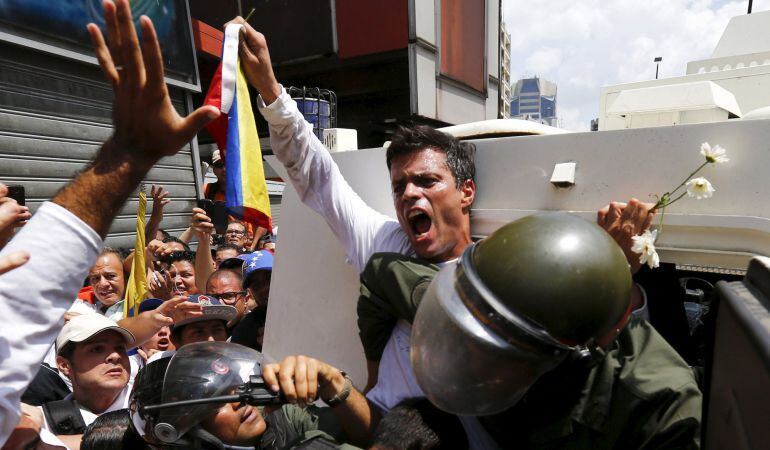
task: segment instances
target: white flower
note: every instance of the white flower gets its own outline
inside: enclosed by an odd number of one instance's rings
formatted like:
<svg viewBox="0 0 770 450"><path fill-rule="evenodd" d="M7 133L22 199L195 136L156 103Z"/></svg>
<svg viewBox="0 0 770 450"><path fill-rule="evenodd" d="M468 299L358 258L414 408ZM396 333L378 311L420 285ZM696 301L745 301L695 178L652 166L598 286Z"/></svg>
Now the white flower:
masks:
<svg viewBox="0 0 770 450"><path fill-rule="evenodd" d="M659 256L655 248L655 242L657 238L658 230L651 231L647 230L641 235L631 237L634 242L631 250L640 255L639 262L642 264L646 264L651 268L655 268L659 267Z"/></svg>
<svg viewBox="0 0 770 450"><path fill-rule="evenodd" d="M708 142L704 142L701 146L701 154L706 158L707 162L712 163L722 163L727 162L730 160L726 156L726 150L718 145L716 145L712 148Z"/></svg>
<svg viewBox="0 0 770 450"><path fill-rule="evenodd" d="M686 184L687 189L687 193L690 197L694 197L697 199L704 199L712 197L715 189L707 179L703 177L700 177L689 180Z"/></svg>

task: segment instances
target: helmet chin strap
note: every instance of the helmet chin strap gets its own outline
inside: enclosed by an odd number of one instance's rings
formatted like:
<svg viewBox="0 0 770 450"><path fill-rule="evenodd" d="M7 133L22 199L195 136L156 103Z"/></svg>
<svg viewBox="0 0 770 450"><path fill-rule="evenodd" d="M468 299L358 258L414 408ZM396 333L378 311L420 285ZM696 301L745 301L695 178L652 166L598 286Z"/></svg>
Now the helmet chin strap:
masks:
<svg viewBox="0 0 770 450"><path fill-rule="evenodd" d="M221 440L216 437L198 425L186 433L186 434L194 437L198 440L209 445L205 447L199 445L198 448L210 448L218 450L224 450L225 447Z"/></svg>

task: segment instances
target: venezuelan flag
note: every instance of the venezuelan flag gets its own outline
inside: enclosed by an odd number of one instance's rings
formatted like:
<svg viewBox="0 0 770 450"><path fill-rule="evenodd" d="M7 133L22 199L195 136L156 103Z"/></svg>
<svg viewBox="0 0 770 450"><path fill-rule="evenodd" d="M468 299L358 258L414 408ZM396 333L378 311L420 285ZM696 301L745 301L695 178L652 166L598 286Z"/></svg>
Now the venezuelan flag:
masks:
<svg viewBox="0 0 770 450"><path fill-rule="evenodd" d="M204 104L216 106L222 111L222 115L207 126L207 130L216 140L225 161L226 172L225 203L228 214L271 231L272 225L269 198L264 173L261 149L247 84L238 56L238 40L241 25L231 24L226 28L222 60L209 88Z"/></svg>

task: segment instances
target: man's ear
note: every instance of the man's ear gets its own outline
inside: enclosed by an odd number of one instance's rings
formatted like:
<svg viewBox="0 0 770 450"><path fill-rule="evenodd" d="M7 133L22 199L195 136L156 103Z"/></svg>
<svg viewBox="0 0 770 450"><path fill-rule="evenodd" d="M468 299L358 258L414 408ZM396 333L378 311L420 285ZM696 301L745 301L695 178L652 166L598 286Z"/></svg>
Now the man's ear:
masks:
<svg viewBox="0 0 770 450"><path fill-rule="evenodd" d="M462 194L461 205L463 209L469 208L473 203L475 199L475 195L476 187L474 181L471 179L464 181L459 190Z"/></svg>
<svg viewBox="0 0 770 450"><path fill-rule="evenodd" d="M59 371L66 376L71 379L71 375L73 371L72 363L67 359L61 356L56 356L56 363Z"/></svg>

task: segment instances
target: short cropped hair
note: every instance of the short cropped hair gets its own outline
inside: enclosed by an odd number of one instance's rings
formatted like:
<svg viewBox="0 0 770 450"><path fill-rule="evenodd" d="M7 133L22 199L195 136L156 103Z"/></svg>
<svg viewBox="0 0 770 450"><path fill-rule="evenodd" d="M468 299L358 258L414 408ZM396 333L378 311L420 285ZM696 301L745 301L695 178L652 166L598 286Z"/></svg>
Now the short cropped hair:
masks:
<svg viewBox="0 0 770 450"><path fill-rule="evenodd" d="M123 264L124 260L124 257L121 251L121 250L113 248L108 246L104 246L98 256L99 258L108 254L112 254L116 256L120 263Z"/></svg>
<svg viewBox="0 0 770 450"><path fill-rule="evenodd" d="M426 125L419 125L412 127L399 127L392 137L391 142L386 153L387 168L391 169L393 159L400 156L429 148L442 152L446 155L446 163L455 180L458 190L466 181L475 179L475 164L474 159L475 147L472 143L459 141L457 138Z"/></svg>
<svg viewBox="0 0 770 450"><path fill-rule="evenodd" d="M120 409L100 414L86 429L83 436L80 448L83 450L98 450L145 449L149 448L140 436L135 432L130 417L129 409Z"/></svg>
<svg viewBox="0 0 770 450"><path fill-rule="evenodd" d="M439 410L425 399L406 399L396 406L385 416L380 421L374 433L373 443L375 447L387 449L431 450L438 450L468 447L467 437L461 423L457 417Z"/></svg>
<svg viewBox="0 0 770 450"><path fill-rule="evenodd" d="M233 244L227 243L223 243L219 245L218 245L215 251L217 252L220 251L229 249L237 251L239 255L244 253L244 248L240 246Z"/></svg>

